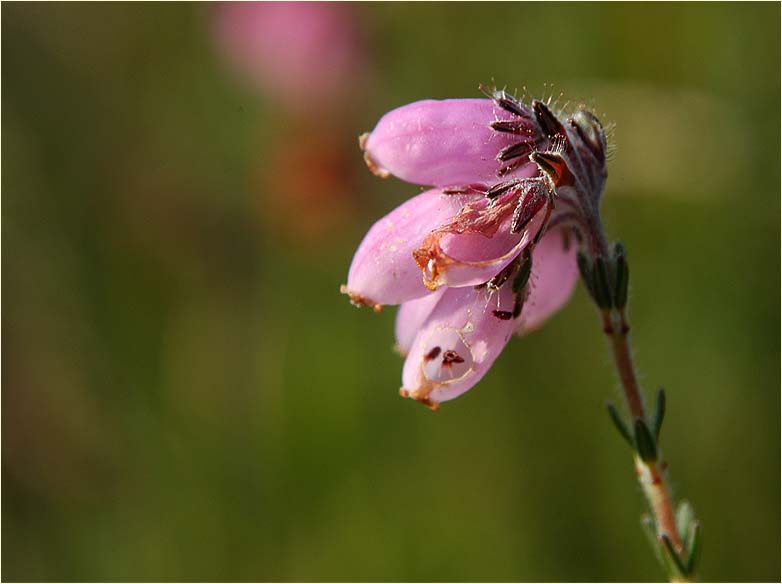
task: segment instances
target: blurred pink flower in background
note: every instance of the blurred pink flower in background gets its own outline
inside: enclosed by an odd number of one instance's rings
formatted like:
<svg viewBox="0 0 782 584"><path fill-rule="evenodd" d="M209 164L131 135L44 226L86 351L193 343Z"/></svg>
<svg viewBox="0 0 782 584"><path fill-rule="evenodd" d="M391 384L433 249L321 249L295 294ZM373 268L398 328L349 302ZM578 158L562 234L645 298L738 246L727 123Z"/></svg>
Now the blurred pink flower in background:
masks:
<svg viewBox="0 0 782 584"><path fill-rule="evenodd" d="M300 250L312 249L311 242L337 232L355 215L356 174L352 146L354 136L345 129L356 126L350 121L366 81L366 47L357 18L357 4L326 2L226 2L214 6L212 26L216 48L227 66L252 86L257 94L270 100L260 120L263 143L248 182L255 199L258 219L264 230L299 245Z"/></svg>
<svg viewBox="0 0 782 584"><path fill-rule="evenodd" d="M303 126L291 125L291 136L280 136L258 162L257 169L251 177L250 189L258 194L255 207L258 220L277 238L301 251L313 252L313 244L320 244L324 239L345 228L347 223L355 216L358 207L355 202L357 188L354 182L355 174L352 159L343 149L335 146L333 141L340 129L322 123ZM306 171L302 171L302 161L306 161Z"/></svg>
<svg viewBox="0 0 782 584"><path fill-rule="evenodd" d="M592 114L581 109L563 122L540 100L527 105L495 90L491 98L416 102L387 113L361 142L369 169L383 178L392 174L409 182L435 186L397 207L371 227L353 258L346 285L342 289L356 305L372 306L378 312L383 304L401 304L396 323L397 346L406 359L400 393L434 408L472 388L486 373L514 332L524 333L536 328L568 301L579 275L576 259L579 243L574 229L598 206L605 179L605 141L602 128Z"/></svg>
<svg viewBox="0 0 782 584"><path fill-rule="evenodd" d="M352 84L363 68L363 52L352 7L344 3L321 2L228 2L217 4L214 24L217 44L234 69L254 84L263 92L291 105L302 106L316 99L334 102L353 90Z"/></svg>

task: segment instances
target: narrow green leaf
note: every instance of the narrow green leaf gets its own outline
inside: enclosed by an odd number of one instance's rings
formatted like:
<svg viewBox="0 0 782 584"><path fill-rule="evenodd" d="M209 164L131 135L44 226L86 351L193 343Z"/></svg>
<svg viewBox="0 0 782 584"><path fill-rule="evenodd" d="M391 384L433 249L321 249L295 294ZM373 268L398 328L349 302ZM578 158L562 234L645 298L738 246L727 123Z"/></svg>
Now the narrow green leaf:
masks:
<svg viewBox="0 0 782 584"><path fill-rule="evenodd" d="M614 404L611 402L607 402L606 407L610 416L612 421L621 435L632 448L634 445L633 440L627 427Z"/></svg>
<svg viewBox="0 0 782 584"><path fill-rule="evenodd" d="M690 532L688 537L689 541L689 546L685 548L687 555L686 566L688 575L692 575L695 571L695 566L700 548L701 544L701 531L699 522L693 521L690 526Z"/></svg>
<svg viewBox="0 0 782 584"><path fill-rule="evenodd" d="M664 419L666 404L666 398L664 389L662 387L658 389L654 419L654 433L655 439L659 441L660 430Z"/></svg>
<svg viewBox="0 0 782 584"><path fill-rule="evenodd" d="M635 437L635 445L638 453L642 460L646 462L654 462L657 458L657 450L655 441L644 420L640 418L636 418L634 425Z"/></svg>
<svg viewBox="0 0 782 584"><path fill-rule="evenodd" d="M674 569L677 572L682 576L685 576L689 574L687 568L683 563L678 553L676 552L670 539L667 535L661 535L660 538L662 545L663 556Z"/></svg>

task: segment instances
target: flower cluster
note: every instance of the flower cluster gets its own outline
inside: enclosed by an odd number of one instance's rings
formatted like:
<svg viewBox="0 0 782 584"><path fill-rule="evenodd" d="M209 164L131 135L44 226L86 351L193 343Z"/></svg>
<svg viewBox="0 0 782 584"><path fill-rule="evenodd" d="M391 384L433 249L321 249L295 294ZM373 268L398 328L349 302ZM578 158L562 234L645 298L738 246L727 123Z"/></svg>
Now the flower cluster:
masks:
<svg viewBox="0 0 782 584"><path fill-rule="evenodd" d="M354 304L375 307L400 304L395 330L399 351L406 357L401 394L436 409L439 403L462 395L483 377L514 333L525 333L538 327L568 300L578 278L576 254L600 229L598 208L606 177L606 143L604 130L595 116L582 107L569 116L552 111L549 103L533 100L529 105L495 89L484 99L423 100L388 112L360 141L368 168L379 177L393 175L405 181L432 187L393 210L371 227L353 258L346 285L342 289Z"/></svg>

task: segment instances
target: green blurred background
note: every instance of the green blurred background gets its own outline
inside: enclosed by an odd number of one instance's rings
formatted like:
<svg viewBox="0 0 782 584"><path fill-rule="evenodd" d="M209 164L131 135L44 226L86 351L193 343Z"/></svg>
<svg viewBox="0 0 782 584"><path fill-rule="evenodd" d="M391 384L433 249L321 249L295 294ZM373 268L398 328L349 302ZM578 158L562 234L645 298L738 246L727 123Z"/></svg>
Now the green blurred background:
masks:
<svg viewBox="0 0 782 584"><path fill-rule="evenodd" d="M362 64L341 103L326 105L314 97L302 108L250 85L226 61L215 41L213 20L219 7L208 4L2 4L2 576L4 580L544 581L659 580L663 577L638 524L643 503L627 449L610 424L603 401L620 398L598 318L583 289L538 333L513 341L480 386L434 413L398 396L402 361L392 351L394 310L356 310L338 293L357 243L374 220L419 190L417 186L372 177L365 169L355 138L392 107L427 97L476 97L481 81L586 101L617 130L603 214L610 233L624 241L630 254L632 339L646 392L665 384L670 408L662 436L675 495L691 499L704 528L703 580L780 580L780 4L616 4L352 4L348 9L361 35Z"/></svg>

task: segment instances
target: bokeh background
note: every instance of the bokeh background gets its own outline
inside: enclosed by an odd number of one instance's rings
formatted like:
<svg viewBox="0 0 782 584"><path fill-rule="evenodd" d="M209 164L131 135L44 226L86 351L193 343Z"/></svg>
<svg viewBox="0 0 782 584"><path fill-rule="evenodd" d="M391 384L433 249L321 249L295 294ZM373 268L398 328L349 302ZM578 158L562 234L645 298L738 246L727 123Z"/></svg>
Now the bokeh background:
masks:
<svg viewBox="0 0 782 584"><path fill-rule="evenodd" d="M665 384L670 406L662 438L676 496L691 499L704 528L702 580L780 580L780 7L778 3L616 4L367 4L299 6L294 16L251 5L2 3L2 574L3 580L545 581L660 580L663 576L638 525L643 499L634 479L630 453L609 422L603 403L620 395L597 317L583 290L539 332L513 341L480 386L434 413L398 396L402 361L392 350L394 310L355 310L339 292L354 250L370 223L419 190L394 179L382 181L367 173L355 139L389 109L421 98L477 97L479 82L589 103L617 131L604 208L606 227L630 250L633 344L647 394Z"/></svg>

